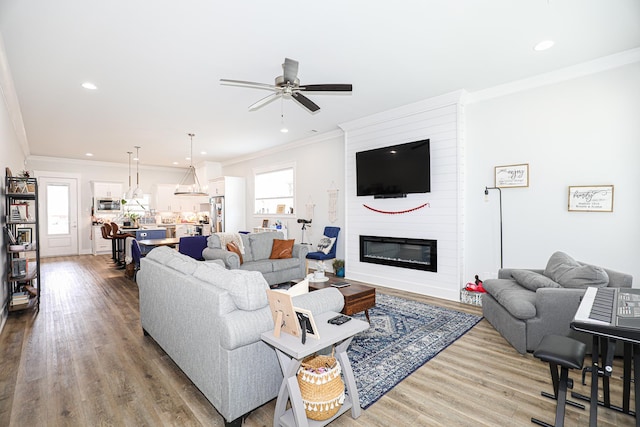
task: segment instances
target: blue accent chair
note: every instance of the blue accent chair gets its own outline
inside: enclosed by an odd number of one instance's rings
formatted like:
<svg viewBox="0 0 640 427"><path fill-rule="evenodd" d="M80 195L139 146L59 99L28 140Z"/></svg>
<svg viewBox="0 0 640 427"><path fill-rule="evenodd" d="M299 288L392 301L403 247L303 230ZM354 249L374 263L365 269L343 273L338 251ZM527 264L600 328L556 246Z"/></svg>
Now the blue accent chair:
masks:
<svg viewBox="0 0 640 427"><path fill-rule="evenodd" d="M131 246L131 254L134 266L133 280L136 282L137 274L140 268L140 260L142 256L140 247L137 240L136 239L132 239Z"/></svg>
<svg viewBox="0 0 640 427"><path fill-rule="evenodd" d="M327 226L324 229L323 235L327 237L336 239L331 249L327 255L323 251L309 252L306 257L306 274L309 274L309 260L321 261L325 261L332 260L336 258L336 253L338 240L338 236L340 231L340 227Z"/></svg>
<svg viewBox="0 0 640 427"><path fill-rule="evenodd" d="M191 257L197 260L204 261L204 259L202 256L202 252L207 246L207 240L208 236L196 235L198 236L191 236L181 237L179 241L179 252L183 254Z"/></svg>

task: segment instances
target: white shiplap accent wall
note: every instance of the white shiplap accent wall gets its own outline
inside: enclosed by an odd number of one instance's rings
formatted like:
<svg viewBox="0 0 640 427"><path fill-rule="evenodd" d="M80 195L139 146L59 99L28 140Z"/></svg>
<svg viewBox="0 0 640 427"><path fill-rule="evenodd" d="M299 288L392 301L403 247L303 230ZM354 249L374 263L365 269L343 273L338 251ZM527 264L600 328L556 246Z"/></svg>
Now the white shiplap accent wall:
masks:
<svg viewBox="0 0 640 427"><path fill-rule="evenodd" d="M340 125L345 130L346 228L345 245L347 278L457 301L460 294L463 253L463 143L463 91L459 91ZM371 196L356 197L356 175L355 152L430 138L431 162L431 192L423 194L409 194L406 198L390 199L375 199ZM434 239L438 240L438 258L437 273L359 262L359 239L360 235ZM364 204L376 209L387 211L404 211L424 204L429 203L428 207L402 214L381 214L365 208Z"/></svg>

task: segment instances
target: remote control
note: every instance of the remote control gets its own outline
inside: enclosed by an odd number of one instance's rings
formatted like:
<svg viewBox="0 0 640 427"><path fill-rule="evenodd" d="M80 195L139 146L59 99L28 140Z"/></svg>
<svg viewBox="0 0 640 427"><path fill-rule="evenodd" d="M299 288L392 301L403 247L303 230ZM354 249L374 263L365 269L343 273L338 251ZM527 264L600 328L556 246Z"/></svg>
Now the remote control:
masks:
<svg viewBox="0 0 640 427"><path fill-rule="evenodd" d="M328 323L336 325L340 325L347 322L351 320L351 317L349 317L344 315L340 315L338 316L337 316L328 320Z"/></svg>

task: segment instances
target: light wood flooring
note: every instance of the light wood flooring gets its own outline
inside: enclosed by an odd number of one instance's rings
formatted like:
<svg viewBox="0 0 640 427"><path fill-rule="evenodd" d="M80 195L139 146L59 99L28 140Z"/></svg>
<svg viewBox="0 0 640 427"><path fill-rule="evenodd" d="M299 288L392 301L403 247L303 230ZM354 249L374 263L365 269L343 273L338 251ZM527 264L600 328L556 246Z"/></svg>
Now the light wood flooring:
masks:
<svg viewBox="0 0 640 427"><path fill-rule="evenodd" d="M109 256L87 256L47 258L41 263L44 288L40 312L11 313L0 337L0 426L224 426L222 418L153 340L143 336L139 321L137 285L120 271L110 267ZM354 420L348 412L330 425L335 426L529 426L531 415L553 423L556 402L539 396L541 390L552 392L547 365L529 355L520 355L500 336L485 319L478 325L398 385ZM387 293L480 315L481 308L382 288L378 292ZM271 426L275 402L271 401L249 415L245 426ZM634 426L634 418L609 410L599 409L599 426ZM586 412L567 407L566 427L588 425L588 404ZM621 379L616 374L612 380L612 400L617 403L621 397ZM588 386L581 386L578 374L573 373L576 390L588 395ZM621 372L620 361L616 360L616 373Z"/></svg>

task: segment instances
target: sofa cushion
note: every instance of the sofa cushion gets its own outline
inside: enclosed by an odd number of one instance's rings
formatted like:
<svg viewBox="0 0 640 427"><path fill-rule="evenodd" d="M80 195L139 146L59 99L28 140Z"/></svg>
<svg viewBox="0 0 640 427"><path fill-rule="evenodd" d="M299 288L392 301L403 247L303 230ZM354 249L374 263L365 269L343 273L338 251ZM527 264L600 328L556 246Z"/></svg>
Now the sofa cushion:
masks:
<svg viewBox="0 0 640 427"><path fill-rule="evenodd" d="M199 262L196 260L186 255L180 253L174 249L164 246L153 248L147 255L148 258L184 274L192 275Z"/></svg>
<svg viewBox="0 0 640 427"><path fill-rule="evenodd" d="M226 246L227 250L233 252L237 254L239 258L240 265L242 265L244 261L243 256L237 244L233 242L229 242Z"/></svg>
<svg viewBox="0 0 640 427"><path fill-rule="evenodd" d="M252 261L243 263L240 267L241 270L252 271L257 271L261 273L269 273L273 272L273 267L274 261L268 260L256 261Z"/></svg>
<svg viewBox="0 0 640 427"><path fill-rule="evenodd" d="M285 259L272 260L272 269L275 273L275 271L280 271L292 269L299 268L301 264L301 260L298 258L287 258Z"/></svg>
<svg viewBox="0 0 640 427"><path fill-rule="evenodd" d="M607 286L609 282L609 278L606 272L603 268L578 262L568 255L562 252L555 252L550 258L545 269L543 274L564 287L569 288L603 287Z"/></svg>
<svg viewBox="0 0 640 427"><path fill-rule="evenodd" d="M519 319L524 320L535 317L536 313L535 301L536 299L536 293L520 286L515 280L507 279L492 279L484 281L483 286L488 293L513 316Z"/></svg>
<svg viewBox="0 0 640 427"><path fill-rule="evenodd" d="M212 284L229 292L234 303L239 309L250 311L259 309L268 305L266 291L269 287L266 281L260 272L255 271L233 270L227 270L215 264L200 263L197 267L193 275L196 278Z"/></svg>
<svg viewBox="0 0 640 427"><path fill-rule="evenodd" d="M540 288L547 287L558 288L562 287L560 285L549 278L541 274L528 270L524 270L515 269L511 273L515 280L522 286L530 290L534 291Z"/></svg>
<svg viewBox="0 0 640 427"><path fill-rule="evenodd" d="M274 239L283 239L283 232L264 232L262 233L255 233L249 234L249 244L254 261L269 259L272 249ZM244 252L247 252L246 248Z"/></svg>
<svg viewBox="0 0 640 427"><path fill-rule="evenodd" d="M292 258L292 250L294 243L294 239L286 240L274 239L272 245L271 255L270 253L269 259L283 259Z"/></svg>

